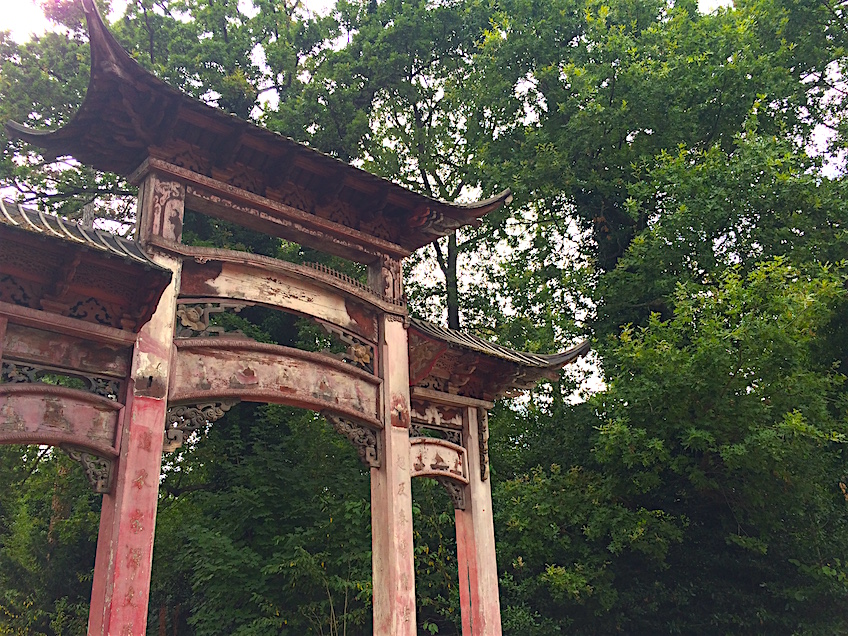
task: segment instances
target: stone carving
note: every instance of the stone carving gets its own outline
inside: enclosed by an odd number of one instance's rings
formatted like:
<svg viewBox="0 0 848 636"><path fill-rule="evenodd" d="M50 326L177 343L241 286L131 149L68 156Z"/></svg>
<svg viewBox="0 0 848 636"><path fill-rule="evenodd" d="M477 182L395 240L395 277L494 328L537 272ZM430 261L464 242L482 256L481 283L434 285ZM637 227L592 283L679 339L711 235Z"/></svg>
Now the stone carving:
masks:
<svg viewBox="0 0 848 636"><path fill-rule="evenodd" d="M229 332L223 327L210 324L212 314L218 314L230 309L237 313L251 303L216 302L211 303L188 304L182 303L177 305L176 315L178 319L178 324L176 330L176 336L181 338L192 337L202 337L215 336L225 333L232 335L244 335L240 330Z"/></svg>
<svg viewBox="0 0 848 636"><path fill-rule="evenodd" d="M223 417L226 412L237 402L234 401L221 401L194 405L181 405L170 407L167 412L164 437L163 452L172 452L181 446L191 433L202 428Z"/></svg>
<svg viewBox="0 0 848 636"><path fill-rule="evenodd" d="M413 397L411 401L412 413L413 419L423 424L440 428L447 427L461 429L463 425L463 409L443 406L419 399Z"/></svg>
<svg viewBox="0 0 848 636"><path fill-rule="evenodd" d="M465 496L465 490L464 485L449 478L440 477L435 479L447 492L450 497L455 509L461 510L465 510L466 505Z"/></svg>
<svg viewBox="0 0 848 636"><path fill-rule="evenodd" d="M111 490L111 486L113 469L113 461L90 452L89 450L68 445L62 445L61 448L71 459L80 463L83 467L86 477L94 492L102 494L107 493Z"/></svg>
<svg viewBox="0 0 848 636"><path fill-rule="evenodd" d="M121 392L121 380L85 374L73 374L58 370L31 365L25 365L4 360L0 366L0 382L7 383L29 383L44 382L45 378L52 381L45 382L51 384L57 384L56 380L63 377L66 381L63 386L78 389L104 397L117 402Z"/></svg>
<svg viewBox="0 0 848 636"><path fill-rule="evenodd" d="M488 414L486 408L478 407L477 411L478 431L478 441L480 464L480 476L482 481L487 481L489 474L488 441L489 437Z"/></svg>
<svg viewBox="0 0 848 636"><path fill-rule="evenodd" d="M355 447L362 462L370 467L379 468L381 464L378 452L378 439L377 432L363 425L330 412L325 411L321 413L339 434L344 435Z"/></svg>
<svg viewBox="0 0 848 636"><path fill-rule="evenodd" d="M181 183L174 181L157 180L153 193L152 212L151 217L155 225L154 234L158 234L164 238L171 240L180 240L182 232L182 223L185 189Z"/></svg>

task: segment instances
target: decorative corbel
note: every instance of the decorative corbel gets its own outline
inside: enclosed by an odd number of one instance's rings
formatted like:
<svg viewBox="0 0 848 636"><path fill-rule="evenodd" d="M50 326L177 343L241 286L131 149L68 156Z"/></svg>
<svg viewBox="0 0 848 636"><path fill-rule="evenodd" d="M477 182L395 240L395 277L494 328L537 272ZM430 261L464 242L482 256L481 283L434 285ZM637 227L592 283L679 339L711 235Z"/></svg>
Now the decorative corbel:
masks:
<svg viewBox="0 0 848 636"><path fill-rule="evenodd" d="M167 411L164 438L163 452L171 452L181 447L187 437L193 432L223 417L237 401L220 401L193 405L181 405L170 407Z"/></svg>
<svg viewBox="0 0 848 636"><path fill-rule="evenodd" d="M112 484L113 470L113 460L93 453L90 450L69 445L63 445L59 447L73 460L76 461L82 465L87 480L95 493L104 494L110 492Z"/></svg>
<svg viewBox="0 0 848 636"><path fill-rule="evenodd" d="M377 432L372 429L354 421L347 419L328 411L324 411L320 414L330 423L336 432L346 437L356 448L361 461L368 466L374 468L379 468L381 465L378 450L378 439Z"/></svg>
<svg viewBox="0 0 848 636"><path fill-rule="evenodd" d="M450 497L455 510L465 510L466 505L465 496L465 489L463 484L448 478L437 477L436 480L447 492Z"/></svg>

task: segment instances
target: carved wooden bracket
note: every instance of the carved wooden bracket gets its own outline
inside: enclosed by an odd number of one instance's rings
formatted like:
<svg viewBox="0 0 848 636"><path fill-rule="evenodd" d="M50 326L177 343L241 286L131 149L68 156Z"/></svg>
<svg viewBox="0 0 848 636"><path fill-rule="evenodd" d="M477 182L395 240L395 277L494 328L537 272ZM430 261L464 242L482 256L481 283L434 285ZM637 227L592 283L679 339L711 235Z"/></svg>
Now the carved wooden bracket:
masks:
<svg viewBox="0 0 848 636"><path fill-rule="evenodd" d="M465 488L463 484L454 480L440 477L435 479L447 492L450 497L455 509L461 510L465 510L466 505L465 494Z"/></svg>
<svg viewBox="0 0 848 636"><path fill-rule="evenodd" d="M87 449L66 445L59 447L72 459L80 463L84 469L85 475L94 492L102 494L110 492L112 484L113 472L114 463L112 459L100 456L91 452Z"/></svg>
<svg viewBox="0 0 848 636"><path fill-rule="evenodd" d="M377 468L381 466L378 448L378 437L376 431L354 421L349 420L331 412L325 411L320 414L331 424L335 431L344 436L354 445L362 462L370 467Z"/></svg>
<svg viewBox="0 0 848 636"><path fill-rule="evenodd" d="M179 448L191 433L223 417L237 401L220 401L193 405L181 405L170 407L167 412L164 437L163 452L171 452Z"/></svg>

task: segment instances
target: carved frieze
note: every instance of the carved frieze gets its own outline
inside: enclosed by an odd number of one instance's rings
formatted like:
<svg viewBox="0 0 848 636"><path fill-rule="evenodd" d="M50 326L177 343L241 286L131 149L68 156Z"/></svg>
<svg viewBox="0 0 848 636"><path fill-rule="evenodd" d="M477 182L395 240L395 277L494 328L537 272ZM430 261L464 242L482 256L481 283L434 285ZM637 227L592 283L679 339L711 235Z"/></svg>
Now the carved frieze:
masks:
<svg viewBox="0 0 848 636"><path fill-rule="evenodd" d="M378 448L378 435L376 431L357 422L342 417L331 412L326 411L321 413L338 433L345 436L356 448L361 461L369 467L377 468L381 466Z"/></svg>
<svg viewBox="0 0 848 636"><path fill-rule="evenodd" d="M437 427L445 427L461 429L463 425L462 408L450 407L436 404L418 399L413 398L411 401L412 413L412 420L421 423Z"/></svg>
<svg viewBox="0 0 848 636"><path fill-rule="evenodd" d="M431 437L411 437L410 442L410 454L411 476L415 477L446 478L455 480L465 484L469 481L467 471L467 454L463 447L447 440Z"/></svg>
<svg viewBox="0 0 848 636"><path fill-rule="evenodd" d="M237 401L221 401L190 405L179 405L171 407L167 410L164 439L163 452L171 452L179 448L193 431L199 430L222 418L227 411L234 405Z"/></svg>
<svg viewBox="0 0 848 636"><path fill-rule="evenodd" d="M112 378L102 377L91 374L72 373L47 367L25 364L4 360L0 365L0 383L30 383L43 382L45 378L49 378L48 384L56 384L57 380L64 379L65 385L116 401L119 399L122 381Z"/></svg>
<svg viewBox="0 0 848 636"><path fill-rule="evenodd" d="M102 494L108 493L111 489L114 463L112 459L100 456L89 451L89 450L68 445L62 445L61 448L70 458L82 465L86 477L94 492Z"/></svg>
<svg viewBox="0 0 848 636"><path fill-rule="evenodd" d="M108 326L120 327L120 313L113 308L111 308L103 301L94 297L90 297L84 300L81 300L69 308L66 315L69 317L89 321Z"/></svg>
<svg viewBox="0 0 848 636"><path fill-rule="evenodd" d="M429 426L418 423L413 423L410 427L409 434L410 438L425 438L429 437L438 439L442 439L451 443L462 446L462 431L433 426Z"/></svg>
<svg viewBox="0 0 848 636"><path fill-rule="evenodd" d="M32 284L27 281L23 281L8 275L2 275L0 278L0 301L6 302L20 306L33 307L37 296L37 291Z"/></svg>

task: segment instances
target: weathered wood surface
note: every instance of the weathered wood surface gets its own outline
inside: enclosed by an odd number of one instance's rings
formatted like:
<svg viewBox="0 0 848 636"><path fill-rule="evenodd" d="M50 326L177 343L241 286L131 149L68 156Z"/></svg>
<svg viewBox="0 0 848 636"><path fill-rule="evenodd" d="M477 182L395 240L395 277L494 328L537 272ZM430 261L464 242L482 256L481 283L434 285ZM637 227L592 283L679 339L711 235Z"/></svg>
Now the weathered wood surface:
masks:
<svg viewBox="0 0 848 636"><path fill-rule="evenodd" d="M22 383L18 384L0 384L0 444L41 444L57 446L64 444L85 448L105 457L117 456L116 442L119 413L124 406L106 398L82 391L39 383Z"/></svg>
<svg viewBox="0 0 848 636"><path fill-rule="evenodd" d="M487 436L487 415L485 409L469 407L465 411L465 423L464 438L470 442L467 446L467 454L469 477L465 509L455 511L460 600L463 636L502 636L491 492L491 479L481 479L484 447L479 441Z"/></svg>
<svg viewBox="0 0 848 636"><path fill-rule="evenodd" d="M437 427L459 429L463 428L463 409L460 407L454 407L442 405L425 400L412 398L411 403L411 418L413 422Z"/></svg>
<svg viewBox="0 0 848 636"><path fill-rule="evenodd" d="M79 319L59 315L50 312L17 305L0 301L0 316L7 318L10 324L14 323L78 337L95 342L100 342L115 345L133 346L138 335L129 331L94 323L85 322Z"/></svg>
<svg viewBox="0 0 848 636"><path fill-rule="evenodd" d="M174 340L177 348L176 361L171 382L169 398L171 403L206 402L216 399L234 398L251 401L278 403L320 411L329 410L361 420L377 428L382 427L378 411L380 379L373 375L325 355L239 338L187 338Z"/></svg>
<svg viewBox="0 0 848 636"><path fill-rule="evenodd" d="M126 347L98 343L74 336L10 323L7 328L2 348L3 358L23 362L34 363L78 372L119 378L123 379L129 371L129 359L131 350Z"/></svg>

